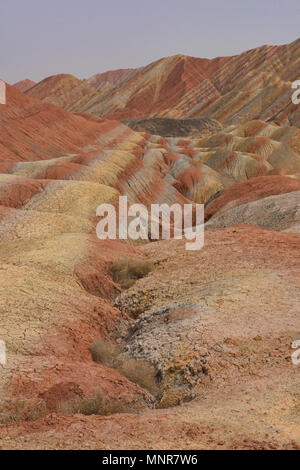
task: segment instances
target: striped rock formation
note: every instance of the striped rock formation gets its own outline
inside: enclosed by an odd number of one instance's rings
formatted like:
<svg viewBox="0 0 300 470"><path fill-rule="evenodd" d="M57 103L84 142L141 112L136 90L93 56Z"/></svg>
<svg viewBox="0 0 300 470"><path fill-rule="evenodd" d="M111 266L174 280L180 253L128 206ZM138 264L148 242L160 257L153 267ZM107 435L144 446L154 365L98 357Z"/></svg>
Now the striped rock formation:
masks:
<svg viewBox="0 0 300 470"><path fill-rule="evenodd" d="M35 84L36 86L36 82L33 81L29 79L25 79L23 80L18 82L13 85L16 88L23 93L24 93L34 86Z"/></svg>
<svg viewBox="0 0 300 470"><path fill-rule="evenodd" d="M295 77L299 40L288 46L275 47L265 46L235 57L211 61L177 56L158 61L131 74L90 82L63 75L46 79L24 94L7 85L7 105L0 105L0 317L0 340L6 341L7 363L0 368L0 442L1 448L176 448L296 448L300 445L299 422L299 378L291 361L291 345L299 332L299 253L300 139L297 110L286 101L288 88ZM99 240L96 236L96 209L100 203L117 204L119 195L127 195L129 203L169 203L205 203L206 228L204 249L189 253L181 240L159 241L139 245L115 240ZM134 359L149 361L156 369L160 393L157 398L113 368L93 362L88 347L98 338L123 346ZM180 135L159 135L141 126L134 130L119 122L95 114L126 119L147 116L193 117L202 115L213 126L184 138ZM96 389L109 398L126 400L130 414L107 416L62 415L60 406L63 401L93 396ZM151 260L155 268L126 291L112 278L110 268L114 261L130 257ZM107 81L118 88L106 95Z"/></svg>
<svg viewBox="0 0 300 470"><path fill-rule="evenodd" d="M69 74L60 74L52 76L46 78L27 91L27 95L45 102L60 106L69 111L79 111L85 107L89 103L91 99L95 99L96 97L101 96L101 92L100 92L85 80L81 80Z"/></svg>
<svg viewBox="0 0 300 470"><path fill-rule="evenodd" d="M164 58L132 71L115 71L97 75L87 80L79 80L72 76L60 75L47 78L28 91L28 95L62 106L69 110L87 112L114 119L137 119L153 117L164 117L182 119L199 117L213 119L220 123L228 125L246 122L252 119L272 120L279 124L299 126L299 111L291 100L292 91L291 83L299 78L300 38L292 43L282 46L264 46L253 49L236 56L211 59L203 59L180 55Z"/></svg>
<svg viewBox="0 0 300 470"><path fill-rule="evenodd" d="M100 90L104 89L108 90L114 88L118 86L123 82L130 79L134 74L139 72L140 69L118 69L120 70L115 70L97 74L88 79L88 81L95 89Z"/></svg>
<svg viewBox="0 0 300 470"><path fill-rule="evenodd" d="M173 166L173 153L175 144L181 152L174 156L185 163L191 152L186 143L135 132L116 121L110 121L87 115L73 115L60 108L23 95L7 85L7 103L0 108L0 183L1 319L0 338L6 338L8 361L3 368L0 389L2 420L21 398L27 400L24 406L28 413L34 412L42 400L50 411L56 411L61 401L69 397L90 395L96 387L111 396L125 397L134 408L151 406L151 397L143 390L114 371L93 363L88 348L96 336L108 338L113 331L129 327L131 319L110 304L109 300L121 291L108 274L110 262L125 256L141 256L136 248L124 243L98 240L95 233L97 206L102 203L117 203L118 195L127 195L129 203L141 202L149 206L152 202L188 203L192 185L199 186L194 192L194 200L209 198L213 192L213 184L219 184L215 172L198 163L194 179L188 180L185 168L176 172ZM24 420L29 419L25 412Z"/></svg>
<svg viewBox="0 0 300 470"><path fill-rule="evenodd" d="M1 106L1 174L0 178L1 260L1 316L0 337L6 341L8 361L2 368L0 390L2 419L8 419L11 408L17 407L21 396L24 409L24 420L29 419L29 414L34 413L42 400L49 411L56 410L61 401L69 397L89 395L96 386L109 396L122 396L136 407L152 406L149 394L114 371L94 364L90 359L89 346L96 336L108 337L108 333L129 323L128 317L110 305L108 299L120 289L107 274L107 267L114 260L125 255L134 255L134 249L119 243L100 242L95 235L95 210L100 202L113 202L119 193L113 185L121 174L131 174L137 145L145 139L118 123L70 115L62 109L27 98L7 86L7 106ZM97 168L103 164L102 183L97 176ZM112 158L110 168L105 162L109 154Z"/></svg>

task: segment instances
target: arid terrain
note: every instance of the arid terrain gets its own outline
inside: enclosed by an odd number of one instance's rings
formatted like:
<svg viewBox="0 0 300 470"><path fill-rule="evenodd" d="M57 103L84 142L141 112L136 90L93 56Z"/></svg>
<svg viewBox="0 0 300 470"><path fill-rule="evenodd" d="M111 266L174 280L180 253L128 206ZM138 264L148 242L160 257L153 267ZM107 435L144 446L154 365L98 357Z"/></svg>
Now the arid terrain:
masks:
<svg viewBox="0 0 300 470"><path fill-rule="evenodd" d="M64 74L51 76L38 83L28 79L6 87L6 105L0 105L0 339L6 343L7 362L0 366L0 449L300 449L300 365L292 364L292 343L300 338L300 106L291 103L292 82L300 78L300 39L284 46L263 46L240 55L209 60L179 55L161 59L139 69L124 69L98 74L85 80ZM205 243L201 251L186 251L185 240L148 240L141 243L96 238L96 208L104 202L117 206L119 195L127 195L129 204L205 204Z"/></svg>

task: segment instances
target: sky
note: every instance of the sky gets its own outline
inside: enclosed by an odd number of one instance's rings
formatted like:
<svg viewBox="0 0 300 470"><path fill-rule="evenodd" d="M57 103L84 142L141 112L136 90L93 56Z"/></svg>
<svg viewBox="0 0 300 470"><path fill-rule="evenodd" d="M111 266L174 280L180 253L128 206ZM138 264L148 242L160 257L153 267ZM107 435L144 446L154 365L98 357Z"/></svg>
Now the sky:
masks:
<svg viewBox="0 0 300 470"><path fill-rule="evenodd" d="M28 77L36 82L50 75L61 73L70 73L80 78L88 78L94 74L109 70L142 66L162 57L178 54L184 54L197 57L213 57L237 54L249 49L266 44L283 44L291 42L300 36L300 0L204 0L47 0L0 0L0 77L11 84Z"/></svg>

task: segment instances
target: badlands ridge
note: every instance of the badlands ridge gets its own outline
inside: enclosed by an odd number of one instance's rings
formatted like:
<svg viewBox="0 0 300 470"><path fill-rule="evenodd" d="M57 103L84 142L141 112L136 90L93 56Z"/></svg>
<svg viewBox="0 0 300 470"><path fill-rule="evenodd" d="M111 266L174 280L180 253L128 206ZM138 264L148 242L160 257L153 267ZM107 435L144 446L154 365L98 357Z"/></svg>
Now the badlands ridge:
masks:
<svg viewBox="0 0 300 470"><path fill-rule="evenodd" d="M237 56L210 60L181 56L166 57L145 67L108 72L83 81L69 75L52 76L36 84L28 81L7 87L7 104L0 106L0 306L1 312L0 339L6 342L7 363L0 366L0 447L4 449L60 448L129 449L294 449L300 446L300 419L299 368L291 361L292 342L300 338L299 294L300 265L300 107L291 103L291 83L300 77L300 39L286 46L264 46ZM176 203L205 203L205 248L196 252L186 251L181 240L160 240L139 244L97 239L95 229L97 222L96 209L100 203L116 204L120 195L127 195L129 204ZM97 342L111 351L155 371L151 388L108 359L94 361L93 348ZM152 266L144 274L134 276L126 287L113 272L129 260ZM98 395L120 406L103 416L79 407Z"/></svg>

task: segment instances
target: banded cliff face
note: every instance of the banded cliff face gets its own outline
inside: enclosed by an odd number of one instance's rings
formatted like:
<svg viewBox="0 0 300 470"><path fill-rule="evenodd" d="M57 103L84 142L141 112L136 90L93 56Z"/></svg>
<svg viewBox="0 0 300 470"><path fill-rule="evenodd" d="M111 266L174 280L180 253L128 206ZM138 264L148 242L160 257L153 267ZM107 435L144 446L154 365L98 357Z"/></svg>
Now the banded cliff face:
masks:
<svg viewBox="0 0 300 470"><path fill-rule="evenodd" d="M300 39L283 46L263 46L232 57L223 57L212 59L203 59L180 55L164 58L135 70L128 69L114 71L96 75L86 81L63 75L49 77L27 91L28 95L62 106L71 111L82 111L110 118L122 120L147 118L151 117L188 118L203 117L213 119L225 125L235 124L255 119L272 120L280 124L299 124L299 112L296 106L291 103L291 83L298 78L300 67Z"/></svg>

